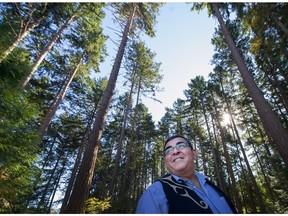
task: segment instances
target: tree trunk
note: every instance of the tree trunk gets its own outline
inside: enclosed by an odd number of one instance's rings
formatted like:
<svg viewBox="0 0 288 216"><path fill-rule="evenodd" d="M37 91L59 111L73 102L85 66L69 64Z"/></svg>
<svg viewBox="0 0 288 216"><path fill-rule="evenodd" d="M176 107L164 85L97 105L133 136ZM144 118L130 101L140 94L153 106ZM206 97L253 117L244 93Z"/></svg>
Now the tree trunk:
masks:
<svg viewBox="0 0 288 216"><path fill-rule="evenodd" d="M135 124L135 129L133 129L132 133L135 134L132 140L133 144L134 142L133 151L133 156L132 163L131 176L129 181L128 182L130 186L132 186L129 190L126 191L129 191L131 193L131 190L134 191L133 188L133 186L137 186L136 185L135 181L134 183L136 168L136 160L138 143L139 142L135 141L135 137L138 137L138 131ZM135 119L134 119L136 124L136 121L139 122L139 114L138 116L139 111L138 107L140 98L140 93L142 86L141 81L142 83L142 79L139 80L138 89L136 103L137 109L136 107ZM133 205L133 203L132 202L132 206L130 202L130 210ZM133 196L133 194L129 194L128 195L129 197ZM133 182L130 181L132 180Z"/></svg>
<svg viewBox="0 0 288 216"><path fill-rule="evenodd" d="M34 178L35 178L33 182L33 192L35 192L36 191L38 187L38 183L40 182L41 176L44 171L44 169L47 165L49 163L49 159L50 155L52 155L54 145L56 144L56 136L54 136L52 140L51 138L51 142L49 150L45 157L46 149L43 151L42 156L43 157L41 166L40 170L42 171L38 173L37 174ZM33 198L33 194L27 199L26 204L26 208L28 208L30 202Z"/></svg>
<svg viewBox="0 0 288 216"><path fill-rule="evenodd" d="M99 146L99 142L101 138L104 124L105 122L109 106L115 87L121 64L124 53L125 47L128 39L128 35L132 26L136 9L136 6L131 13L124 30L120 46L109 78L107 86L103 95L94 124L94 126L86 149L84 153L83 161L81 164L76 180L75 185L66 209L63 210L63 213L84 213L85 209L85 202L88 197L91 185L94 172L95 164L97 158L97 154Z"/></svg>
<svg viewBox="0 0 288 216"><path fill-rule="evenodd" d="M135 74L134 72L129 94L125 111L124 118L121 130L120 138L119 138L117 150L115 158L115 164L113 170L112 178L110 188L110 197L114 192L115 184L117 180L118 175L119 165L121 157L122 148L124 136L126 128L126 125L128 117L129 112L131 108L131 102L134 86L135 82L134 77L135 79Z"/></svg>
<svg viewBox="0 0 288 216"><path fill-rule="evenodd" d="M216 171L218 183L221 190L225 191L223 183L223 177L220 170L221 169L220 162L217 157L216 148L214 144L210 130L210 128L208 122L206 110L203 100L201 100L201 104L205 121L206 126L209 139L209 143L210 143L214 160L214 166Z"/></svg>
<svg viewBox="0 0 288 216"><path fill-rule="evenodd" d="M67 20L61 27L57 32L52 38L45 48L44 48L40 54L37 58L32 68L18 87L19 88L25 88L25 87L28 83L46 56L58 39L62 33L74 19L81 6L81 3L80 5Z"/></svg>
<svg viewBox="0 0 288 216"><path fill-rule="evenodd" d="M255 156L256 154L257 162L258 163L262 176L263 174L264 184L267 188L268 194L269 194L272 201L272 204L275 205L276 205L275 199L274 192L272 188L269 180L266 174L267 172L265 170L258 153L257 148L255 145L254 141L253 143L251 143L253 148L254 154ZM248 129L248 134L250 139L252 139L251 136L250 132Z"/></svg>
<svg viewBox="0 0 288 216"><path fill-rule="evenodd" d="M230 107L228 107L228 112L231 118L232 125L234 129L235 133L237 137L238 143L241 149L242 154L244 158L244 160L246 164L251 181L252 181L253 187L255 191L256 195L256 200L257 198L258 202L260 209L261 212L259 213L267 213L267 211L260 192L254 176L250 166L249 161L246 155L245 149L244 148L239 134L234 120L232 114L230 110Z"/></svg>
<svg viewBox="0 0 288 216"><path fill-rule="evenodd" d="M197 113L195 113L195 118L197 119L196 123L197 121L197 131L199 139L199 146L201 147L199 147L201 151L201 155L203 164L203 172L206 177L208 175L207 162L208 160L206 156L206 152L203 145L204 145L204 139L199 130L199 122ZM198 161L196 158L197 162L198 164ZM195 147L196 149L196 146Z"/></svg>
<svg viewBox="0 0 288 216"><path fill-rule="evenodd" d="M46 114L41 123L39 131L40 131L40 140L42 140L45 133L52 119L56 112L59 105L62 101L65 96L70 84L72 81L79 68L81 63L82 63L82 58L81 58L78 64L67 76L64 86L60 91L60 92L56 97L54 100L54 101Z"/></svg>
<svg viewBox="0 0 288 216"><path fill-rule="evenodd" d="M128 150L126 150L127 160L126 159L125 170L123 180L122 188L121 189L120 196L123 201L127 200L129 196L129 190L126 186L130 185L132 169L133 169L132 165L133 161L131 160L132 156L133 148L135 152L135 139L137 131L136 130L136 124L138 116L138 110L140 91L140 86L141 81L139 81L138 89L137 93L134 116L133 117L131 131L131 135L129 143L130 143L128 147L127 145ZM123 202L122 208L121 213L125 213L125 209L129 209L129 203L125 202ZM133 145L134 143L134 147Z"/></svg>
<svg viewBox="0 0 288 216"><path fill-rule="evenodd" d="M242 172L241 172L242 174L241 179L244 179L245 186L250 184L247 179L246 170L243 165L242 160L241 154L240 153L239 146L237 143L237 142L241 144L242 146L241 140L239 140L239 135L235 135L238 134L237 129L238 128L232 127L231 128L232 132L236 147L240 165ZM247 201L243 193L243 189L240 181L240 186L242 189L242 197L244 197L243 200L246 211L245 211L247 214L247 207L248 203L252 208L252 212L255 213L257 212L254 196L252 188L250 189L248 189L248 194L249 196ZM230 124L233 125L232 120L233 119L231 115L230 122ZM242 147L241 151L243 149ZM249 167L249 162L248 165ZM247 162L246 160L245 162Z"/></svg>
<svg viewBox="0 0 288 216"><path fill-rule="evenodd" d="M214 13L217 18L219 22L224 36L226 40L228 46L231 51L234 60L236 64L243 79L245 85L253 101L262 122L265 129L271 136L276 146L278 151L286 165L288 166L288 134L287 129L285 129L267 101L265 99L262 93L258 87L253 79L253 77L246 66L236 46L236 45L231 36L228 29L225 24L219 10L217 3L211 3L214 10Z"/></svg>
<svg viewBox="0 0 288 216"><path fill-rule="evenodd" d="M2 55L0 55L0 63L16 48L29 33L47 16L43 15L36 20L34 21L36 22L31 23L24 27L23 31L20 32L16 39L11 46L7 48L8 49L4 51Z"/></svg>
<svg viewBox="0 0 288 216"><path fill-rule="evenodd" d="M241 200L237 191L237 184L233 170L233 169L230 156L229 157L229 152L227 148L227 146L225 142L224 133L222 128L219 122L218 122L220 133L220 134L222 141L222 146L224 151L224 155L227 166L228 174L231 180L232 195L233 195L234 200L238 213L242 214L242 205Z"/></svg>
<svg viewBox="0 0 288 216"><path fill-rule="evenodd" d="M220 122L218 122L219 129L220 131L220 135L222 140L222 144L224 152L224 154L227 166L228 172L229 175L232 183L232 192L235 202L238 213L243 213L242 209L242 205L241 200L238 193L237 192L237 184L233 170L233 169L230 156L229 157L229 152L225 143L224 132L222 127L220 124ZM223 87L222 79L221 74L219 76L221 92L222 92L225 103L227 108L230 107L230 106L227 99L226 94ZM215 102L213 99L214 107L216 107Z"/></svg>
<svg viewBox="0 0 288 216"><path fill-rule="evenodd" d="M281 84L283 81L279 81L279 80L276 74L274 68L273 70L272 64L271 64L268 59L268 68L269 66L270 73L273 78L273 80L269 77L271 76L264 74L266 75L268 80L270 84L274 88L275 92L279 99L283 104L284 107L286 111L285 113L287 113L288 111L288 100L287 95ZM274 83L273 81L274 79ZM283 86L285 86L284 84Z"/></svg>
<svg viewBox="0 0 288 216"><path fill-rule="evenodd" d="M50 184L54 176L54 172L55 173L61 158L64 153L64 147L62 147L60 151L59 155L52 171L52 173L51 173L47 183L43 192L40 200L38 204L37 209L38 210L42 207L44 206L44 202L46 195L47 197L48 190L50 186Z"/></svg>
<svg viewBox="0 0 288 216"><path fill-rule="evenodd" d="M90 129L98 107L99 102L98 99L95 103L95 105L91 118L90 118L85 131L84 136L82 140L81 146L79 148L77 155L71 175L69 179L68 185L66 189L64 198L61 206L60 213L61 214L67 206L68 202L70 198L71 193L73 190L73 189L78 171L82 160L83 159L83 155L86 148L88 139L88 135L90 134Z"/></svg>
<svg viewBox="0 0 288 216"><path fill-rule="evenodd" d="M280 29L287 35L288 35L288 29L278 18L277 16L276 18L276 16L272 11L271 16L271 17L275 22Z"/></svg>
<svg viewBox="0 0 288 216"><path fill-rule="evenodd" d="M223 164L224 165L221 158L222 152L220 152L220 146L219 141L216 130L216 124L218 123L219 119L217 119L215 115L212 113L210 113L211 117L213 133L212 133L214 136L215 143L214 147L215 151L215 156L217 161L218 162L214 164L217 164L219 167L219 174L220 178L217 180L218 184L218 185L222 185L222 191L226 194L228 194L227 189L227 183L225 180L223 168Z"/></svg>
<svg viewBox="0 0 288 216"><path fill-rule="evenodd" d="M63 159L64 161L62 165L62 167L59 173L58 174L57 180L56 178L53 183L54 187L54 189L51 195L49 200L50 200L49 206L47 208L47 213L51 213L51 208L53 204L53 201L55 197L57 191L58 185L59 187L60 180L64 172L67 160L67 157L68 153L66 153L66 155L64 159Z"/></svg>

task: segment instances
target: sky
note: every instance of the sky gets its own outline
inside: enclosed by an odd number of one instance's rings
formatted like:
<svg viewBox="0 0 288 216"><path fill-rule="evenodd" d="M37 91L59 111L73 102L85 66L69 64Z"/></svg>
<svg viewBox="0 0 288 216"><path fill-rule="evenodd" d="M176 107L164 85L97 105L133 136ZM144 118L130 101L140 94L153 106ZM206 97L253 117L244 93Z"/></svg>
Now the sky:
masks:
<svg viewBox="0 0 288 216"><path fill-rule="evenodd" d="M148 111L152 116L156 124L165 114L165 107L172 108L173 103L179 98L185 99L183 91L187 89L191 79L201 75L207 80L208 74L214 69L210 62L213 54L213 48L211 41L214 31L217 25L217 21L213 18L209 17L206 10L199 13L195 11L191 12L191 5L184 3L173 3L167 2L160 10L160 14L157 18L157 23L155 26L156 35L153 39L147 37L143 38L147 47L156 54L155 61L161 63L161 73L164 77L158 87L165 89L161 92L157 92L156 95L157 100L160 100L162 103L157 102L149 98L142 98L142 102L148 107ZM100 66L101 76L109 76L112 69L113 59L115 58L118 47L112 40L119 38L112 29L115 28L110 15L108 14L103 23L104 34L108 34L111 39L107 40L106 44L109 57ZM123 79L119 77L116 85L117 91L126 90L123 86ZM120 76L124 74L120 70Z"/></svg>

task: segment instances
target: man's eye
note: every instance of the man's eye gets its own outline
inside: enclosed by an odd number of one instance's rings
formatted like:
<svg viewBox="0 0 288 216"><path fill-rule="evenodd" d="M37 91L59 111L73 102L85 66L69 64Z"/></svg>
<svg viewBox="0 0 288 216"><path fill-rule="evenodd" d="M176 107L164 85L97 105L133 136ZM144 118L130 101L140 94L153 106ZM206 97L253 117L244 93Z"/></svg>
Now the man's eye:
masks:
<svg viewBox="0 0 288 216"><path fill-rule="evenodd" d="M177 145L178 149L183 149L187 146L186 145L185 143L181 143Z"/></svg>
<svg viewBox="0 0 288 216"><path fill-rule="evenodd" d="M169 153L173 151L173 148L172 147L168 147L165 151L167 153Z"/></svg>

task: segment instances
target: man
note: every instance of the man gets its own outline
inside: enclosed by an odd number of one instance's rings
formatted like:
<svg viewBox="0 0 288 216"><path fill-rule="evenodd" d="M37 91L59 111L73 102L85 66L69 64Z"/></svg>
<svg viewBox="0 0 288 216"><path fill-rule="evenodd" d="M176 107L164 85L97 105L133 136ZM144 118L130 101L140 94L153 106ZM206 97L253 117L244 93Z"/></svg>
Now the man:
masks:
<svg viewBox="0 0 288 216"><path fill-rule="evenodd" d="M234 207L226 195L203 175L195 170L194 165L194 161L196 158L196 149L194 149L188 139L180 135L175 135L167 139L164 146L165 165L169 173L159 179L150 186L148 188L143 194L139 200L136 213L199 213L214 213L218 214L223 213L237 213Z"/></svg>

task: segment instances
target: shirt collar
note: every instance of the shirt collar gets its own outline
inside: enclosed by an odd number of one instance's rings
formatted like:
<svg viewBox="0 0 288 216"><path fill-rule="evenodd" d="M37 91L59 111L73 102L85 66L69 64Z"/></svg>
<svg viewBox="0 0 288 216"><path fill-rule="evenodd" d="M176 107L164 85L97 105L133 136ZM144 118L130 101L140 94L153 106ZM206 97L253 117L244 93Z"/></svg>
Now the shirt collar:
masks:
<svg viewBox="0 0 288 216"><path fill-rule="evenodd" d="M204 185L206 181L207 177L203 174L202 174L195 170L195 174L197 177L201 185ZM178 176L171 173L171 174L175 179L178 183L179 182L184 181L185 182L189 180L185 180Z"/></svg>

